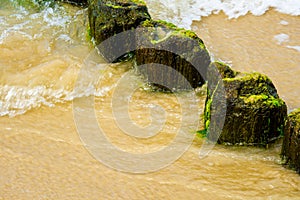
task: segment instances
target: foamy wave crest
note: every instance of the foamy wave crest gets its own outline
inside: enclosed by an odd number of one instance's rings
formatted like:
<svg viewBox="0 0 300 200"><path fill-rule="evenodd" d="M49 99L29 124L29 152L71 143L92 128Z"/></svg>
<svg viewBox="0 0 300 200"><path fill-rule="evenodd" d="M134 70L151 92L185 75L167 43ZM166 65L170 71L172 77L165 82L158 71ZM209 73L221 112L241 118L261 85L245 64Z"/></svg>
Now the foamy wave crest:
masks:
<svg viewBox="0 0 300 200"><path fill-rule="evenodd" d="M251 0L253 1L245 0L184 0L186 1L178 0L166 0L162 1L152 0L146 0L150 12L155 18L167 20L181 27L185 28L190 29L193 20L199 20L203 17L222 11L230 18L237 18L244 15L250 13L254 15L261 15L265 13L268 9L273 8L277 11L283 13L293 15L300 15L300 1L296 0Z"/></svg>
<svg viewBox="0 0 300 200"><path fill-rule="evenodd" d="M88 88L82 88L79 90L73 91L71 92L63 89L57 90L51 89L44 86L38 86L31 88L26 87L10 86L7 85L0 87L0 116L4 116L7 115L11 117L18 115L23 114L32 109L37 108L44 105L45 106L53 107L57 103L62 103L73 100L80 97L94 95L98 97L105 96L111 89L114 85L110 87L95 88L91 86Z"/></svg>
<svg viewBox="0 0 300 200"><path fill-rule="evenodd" d="M14 10L7 10L9 14L8 16L0 16L1 27L0 28L0 44L2 44L7 37L11 34L13 34L17 32L22 34L29 39L36 38L37 34L33 33L29 30L34 26L40 26L40 30L42 31L46 30L50 28L57 27L66 28L68 24L72 21L72 17L66 12L65 8L61 6L49 7L46 6L44 9L38 12L30 12L20 5L17 10L18 13L14 13ZM13 20L15 24L11 24ZM31 1L34 3L36 1Z"/></svg>
<svg viewBox="0 0 300 200"><path fill-rule="evenodd" d="M6 0L2 2L7 8L3 6L0 10L0 72L0 116L7 115L11 117L18 115L23 114L29 110L43 106L53 106L57 103L61 103L71 101L75 98L92 95L98 96L105 95L109 89L102 87L97 87L95 82L87 83L90 85L80 87L80 91L73 91L73 84L77 77L77 73L81 66L83 58L89 53L89 49L85 42L85 20L85 10L80 9L69 10L61 6L56 5L52 7L46 6L36 10L27 9L21 6L10 6L9 2L14 3L17 1L10 0Z"/></svg>

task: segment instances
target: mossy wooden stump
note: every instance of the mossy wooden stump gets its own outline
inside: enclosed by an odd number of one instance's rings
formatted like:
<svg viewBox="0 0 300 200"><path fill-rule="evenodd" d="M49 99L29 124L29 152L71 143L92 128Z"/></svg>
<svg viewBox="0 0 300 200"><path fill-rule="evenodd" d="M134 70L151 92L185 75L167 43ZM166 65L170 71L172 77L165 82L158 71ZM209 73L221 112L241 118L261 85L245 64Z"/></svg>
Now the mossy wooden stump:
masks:
<svg viewBox="0 0 300 200"><path fill-rule="evenodd" d="M157 89L176 91L181 90L187 90L198 87L204 84L208 67L210 63L210 57L202 41L194 32L183 29L181 29L170 23L163 21L145 20L139 27L137 38L136 62L139 70L146 78L150 84L156 86Z"/></svg>
<svg viewBox="0 0 300 200"><path fill-rule="evenodd" d="M149 14L145 3L141 0L89 0L88 12L90 28L90 34L94 39L96 44L99 49L100 53L110 62L116 62L121 57L128 53L123 53L128 49L135 49L135 38L134 34L129 33L122 38L115 39L112 37L119 33L130 30L135 29L142 22L146 20L151 18ZM98 45L109 38L111 39L103 45Z"/></svg>
<svg viewBox="0 0 300 200"><path fill-rule="evenodd" d="M88 0L57 0L55 1L60 1L72 4L78 6L87 6L88 2Z"/></svg>
<svg viewBox="0 0 300 200"><path fill-rule="evenodd" d="M300 109L297 109L288 115L288 119L286 121L284 132L284 137L281 155L285 162L285 164L294 169L300 174Z"/></svg>
<svg viewBox="0 0 300 200"><path fill-rule="evenodd" d="M287 113L287 108L285 102L278 97L277 91L270 79L266 76L258 73L241 73L233 71L230 67L220 62L212 63L216 67L211 69L218 69L218 72L209 71L208 76L208 94L204 114L205 127L208 133L208 139L222 144L239 145L260 145L265 146L275 140L283 133L284 123ZM224 112L225 118L224 127L222 120L218 119L219 114ZM224 103L220 102L222 91L220 91L221 84L223 87ZM219 80L216 79L215 73L220 73L222 78Z"/></svg>
<svg viewBox="0 0 300 200"><path fill-rule="evenodd" d="M88 15L89 15L90 33L96 44L99 51L108 62L118 62L129 56L133 55L136 62L138 71L145 77L150 84L156 86L152 88L167 91L172 91L187 90L201 86L205 83L207 69L210 63L210 57L201 39L193 32L179 28L172 24L162 21L152 21L145 3L141 0L89 0Z"/></svg>

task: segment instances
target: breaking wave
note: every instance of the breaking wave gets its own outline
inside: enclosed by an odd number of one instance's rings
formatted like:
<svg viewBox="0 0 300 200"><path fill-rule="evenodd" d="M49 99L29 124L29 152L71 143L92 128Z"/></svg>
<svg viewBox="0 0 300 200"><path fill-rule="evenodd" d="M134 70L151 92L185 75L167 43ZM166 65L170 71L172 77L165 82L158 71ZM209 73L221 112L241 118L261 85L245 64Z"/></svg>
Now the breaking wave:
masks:
<svg viewBox="0 0 300 200"><path fill-rule="evenodd" d="M264 14L268 10L272 8L279 12L286 14L293 15L300 15L300 1L296 0L231 0L166 0L162 1L152 0L145 0L147 3L150 12L155 18L160 19L165 19L175 24L180 27L190 29L193 20L199 20L203 17L208 16L212 14L218 13L222 11L227 15L229 19L236 18L243 16L249 13L259 16Z"/></svg>

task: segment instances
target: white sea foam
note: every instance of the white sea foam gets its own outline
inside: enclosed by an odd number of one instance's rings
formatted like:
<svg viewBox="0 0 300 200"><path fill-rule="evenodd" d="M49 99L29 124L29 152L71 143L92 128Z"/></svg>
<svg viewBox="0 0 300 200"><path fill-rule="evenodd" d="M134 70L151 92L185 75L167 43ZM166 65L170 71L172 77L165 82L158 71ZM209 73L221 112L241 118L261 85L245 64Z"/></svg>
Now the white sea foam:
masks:
<svg viewBox="0 0 300 200"><path fill-rule="evenodd" d="M80 98L80 97L93 95L99 97L104 96L116 85L112 85L111 87L96 88L92 87L88 88L81 88L81 92L75 91L71 92L63 89L56 90L42 86L38 86L30 88L29 87L11 86L5 85L0 87L0 116L7 115L11 117L22 114L34 108L37 108L43 105L51 107L57 103L61 103L71 101L76 98Z"/></svg>
<svg viewBox="0 0 300 200"><path fill-rule="evenodd" d="M296 50L299 52L300 52L300 46L291 46L289 45L285 47Z"/></svg>
<svg viewBox="0 0 300 200"><path fill-rule="evenodd" d="M277 42L277 44L281 45L282 43L290 41L289 40L289 35L282 33L281 34L275 35L274 38Z"/></svg>
<svg viewBox="0 0 300 200"><path fill-rule="evenodd" d="M30 68L27 70L32 72L26 74L26 70L24 71L12 70L16 73L7 76L10 73L6 73L1 77L0 90L0 116L8 115L13 116L22 114L33 108L37 108L43 105L49 106L53 106L57 103L62 102L71 101L75 98L92 95L99 96L106 94L107 88L95 88L95 85L90 84L93 88L88 88L82 87L80 91L76 93L70 89L69 84L77 76L72 76L74 62L70 62L69 68L67 68L66 73L62 73L61 77L54 77L52 84L56 79L61 82L61 89L54 88L51 84L47 85L47 70L49 70L49 76L51 76L51 68L55 66L58 70L60 65L64 66L64 62L58 62L50 60L32 65L29 63ZM58 40L63 40L72 44L73 38L68 28L72 18L70 14L65 11L63 7L47 8L36 13L27 12L25 8L19 7L16 15L14 10L7 10L8 15L4 16L0 16L0 44L8 45L13 44L15 40L24 40L24 44L19 45L25 49L30 45L29 41L33 41L32 48L37 48L37 52L44 50L47 52L45 55L57 53L51 50L50 45L51 41ZM17 77L19 83L4 82L6 75L11 81L13 76ZM11 68L8 63L6 67L7 62L3 62L2 66L0 66L1 72ZM37 80L36 84L28 84L35 81ZM63 56L67 61L68 64L67 56ZM68 72L72 75L70 79ZM76 15L80 15L79 11ZM31 30L39 30L38 32ZM39 59L39 55L35 55Z"/></svg>
<svg viewBox="0 0 300 200"><path fill-rule="evenodd" d="M69 35L65 34L60 34L62 35L58 35L60 36L56 39L60 39L66 42L72 43L73 41L73 40Z"/></svg>
<svg viewBox="0 0 300 200"><path fill-rule="evenodd" d="M31 36L22 31L23 28L24 30L24 26L25 26L30 22L26 21L19 24L16 24L3 30L2 31L1 35L0 36L0 44L2 44L7 37L8 37L10 33L15 33L17 32L31 39ZM0 29L1 31L1 27Z"/></svg>
<svg viewBox="0 0 300 200"><path fill-rule="evenodd" d="M290 23L288 21L282 20L280 22L281 25L288 25Z"/></svg>
<svg viewBox="0 0 300 200"><path fill-rule="evenodd" d="M57 13L51 8L47 8L47 9L43 11L43 17L44 21L49 25L47 26L59 26L64 27L67 23L71 21L71 17L66 15L67 16L61 15L57 15Z"/></svg>
<svg viewBox="0 0 300 200"><path fill-rule="evenodd" d="M59 7L51 8L49 7L37 13L30 13L22 7L20 7L17 14L11 14L5 17L0 15L0 25L1 23L0 32L0 43L2 45L6 38L10 36L11 34L18 33L30 39L36 39L40 35L35 34L31 36L32 32L31 30L33 24L34 26L41 25L41 31L48 29L52 27L60 27L65 28L71 21L72 17L66 13L63 7ZM10 19L15 19L16 24L11 24ZM60 39L70 40L65 37Z"/></svg>
<svg viewBox="0 0 300 200"><path fill-rule="evenodd" d="M263 15L268 9L273 8L279 12L292 15L300 15L300 1L298 0L234 0L170 0L159 1L157 0L146 0L149 9L151 14L156 18L163 19L167 20L181 27L188 28L189 30L193 20L199 20L203 17L222 11L230 18L237 18L244 15L248 13L255 15Z"/></svg>
<svg viewBox="0 0 300 200"><path fill-rule="evenodd" d="M290 42L290 38L289 35L282 33L281 34L275 35L274 38L277 42L278 45L283 45L281 44L286 43ZM287 45L285 44L287 48L296 50L296 51L300 52L300 46L298 45Z"/></svg>

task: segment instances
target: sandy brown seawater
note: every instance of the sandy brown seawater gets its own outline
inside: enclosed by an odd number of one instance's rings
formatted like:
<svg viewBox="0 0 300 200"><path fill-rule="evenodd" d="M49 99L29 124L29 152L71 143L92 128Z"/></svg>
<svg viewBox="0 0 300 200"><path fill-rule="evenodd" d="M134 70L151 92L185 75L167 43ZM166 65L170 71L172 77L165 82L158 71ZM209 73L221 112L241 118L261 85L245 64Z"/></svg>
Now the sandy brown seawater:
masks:
<svg viewBox="0 0 300 200"><path fill-rule="evenodd" d="M281 166L279 157L280 145L269 149L237 147L216 146L211 153L204 159L199 159L199 149L204 139L196 138L191 146L183 156L171 165L161 170L152 173L138 174L122 173L107 167L98 161L84 148L77 131L73 116L72 102L57 103L54 107L43 106L30 110L24 114L13 117L4 116L0 118L0 199L281 199L299 199L300 193L300 176L294 172ZM222 14L210 16L194 23L194 28L216 58L232 62L234 69L245 71L258 71L263 72L270 76L278 89L280 94L287 102L291 108L299 106L298 94L299 52L279 46L273 39L274 35L284 32L290 35L291 43L299 39L299 18L284 15L271 11L260 17L255 17L250 15L234 20L229 20ZM95 98L96 117L108 134L113 143L126 150L138 153L152 151L165 145L172 139L180 123L178 110L178 103L175 96L168 96L164 94L153 94L142 91L136 91L132 97L130 112L132 119L142 126L150 123L148 111L144 106L150 103L162 105L169 114L166 126L158 137L140 141L136 139L126 136L114 125L110 104L112 90L103 96ZM44 80L41 75L32 84L38 84L49 83L49 87L66 86L71 89L81 62L91 49L88 44L76 45L54 41L49 46L58 50L44 58L43 50L48 47L42 47L41 56L32 61L32 71L43 74L50 70L52 78L56 80L54 85L47 75ZM10 69L3 69L2 84L19 85L25 86L31 79L21 74L29 72L20 67L18 62L9 62ZM118 69L113 67L107 70L107 74L112 74L114 78L107 78L103 80L105 86L111 85L129 69L125 67ZM10 48L9 55L2 52L9 47L1 46L1 57L12 58L14 48ZM27 39L25 47L33 49L42 44L38 42L31 43ZM277 25L283 19L289 22L288 26ZM204 97L198 99L201 107L204 103ZM22 53L17 48L15 53ZM16 46L12 40L10 45ZM81 122L89 124L89 120ZM16 55L19 59L23 55ZM52 70L53 64L55 69L61 70Z"/></svg>
<svg viewBox="0 0 300 200"><path fill-rule="evenodd" d="M286 46L300 46L300 17L283 14L277 12L273 10L269 10L262 16L256 16L249 14L236 19L228 19L224 13L215 14L208 17L203 17L200 22L194 22L192 28L204 41L209 50L214 56L216 60L221 60L230 63L234 69L244 72L250 72L255 71L263 73L269 76L278 90L280 97L285 100L290 110L300 107L299 91L300 79L300 52L295 49L289 48ZM289 41L280 43L273 37L280 34L285 34L289 36ZM286 25L281 24L282 20L289 23Z"/></svg>

